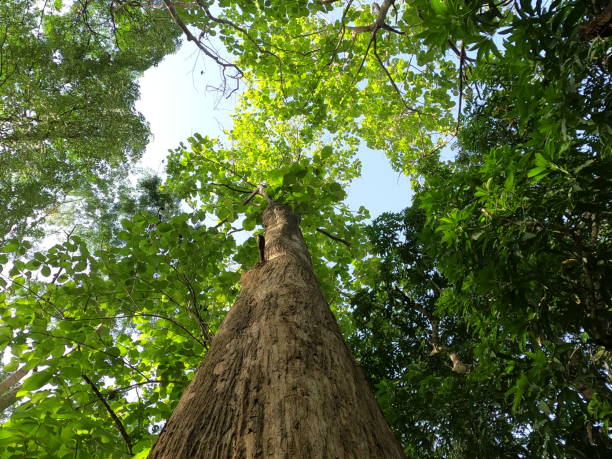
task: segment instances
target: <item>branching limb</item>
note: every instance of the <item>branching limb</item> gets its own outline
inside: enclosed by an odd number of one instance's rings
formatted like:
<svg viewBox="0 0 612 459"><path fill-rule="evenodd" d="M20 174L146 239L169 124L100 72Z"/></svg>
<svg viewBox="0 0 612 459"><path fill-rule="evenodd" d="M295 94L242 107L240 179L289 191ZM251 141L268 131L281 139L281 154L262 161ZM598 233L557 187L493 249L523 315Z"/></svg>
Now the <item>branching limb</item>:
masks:
<svg viewBox="0 0 612 459"><path fill-rule="evenodd" d="M463 94L464 74L464 65L466 57L465 48L464 44L462 43L460 55L459 78L459 99L458 103L457 124L457 129L459 129L460 123L460 119L462 107Z"/></svg>
<svg viewBox="0 0 612 459"><path fill-rule="evenodd" d="M359 74L365 64L369 51L374 43L375 45L376 36L377 32L384 26L391 27L385 24L385 18L394 0L384 0L383 4L381 5L374 23L367 26L347 27L350 30L352 30L354 35L365 32L371 32L371 36L362 60L358 69L354 77L355 82Z"/></svg>
<svg viewBox="0 0 612 459"><path fill-rule="evenodd" d="M207 323L202 316L200 312L200 308L195 291L188 277L180 272L174 265L170 264L168 265L174 270L179 281L188 288L190 299L188 302L187 310L194 316L199 325L202 336L204 339L204 348L207 349L212 339Z"/></svg>
<svg viewBox="0 0 612 459"><path fill-rule="evenodd" d="M346 27L350 30L355 34L370 32L374 35L378 30L382 29L394 32L395 33L402 34L404 33L392 27L385 23L386 17L390 8L393 4L393 0L384 0L382 5L381 5L376 18L374 22L368 25L360 26L352 26Z"/></svg>
<svg viewBox="0 0 612 459"><path fill-rule="evenodd" d="M431 341L430 344L432 348L430 355L434 355L440 352L442 348L440 343L439 328L439 323L438 319L434 316L433 312L420 305L414 301L405 293L399 288L395 287L394 291L398 293L401 297L404 302L409 305L422 314L427 318L430 323L432 331Z"/></svg>
<svg viewBox="0 0 612 459"><path fill-rule="evenodd" d="M210 11L207 7L202 0L196 0L196 2L204 12L209 19L213 22L221 25L225 25L241 33L249 41L254 45L259 52L263 54L267 54L275 58L280 61L282 60L274 53L267 49L261 47L259 43L247 32L247 30L241 27L235 23L229 20L212 15Z"/></svg>
<svg viewBox="0 0 612 459"><path fill-rule="evenodd" d="M256 195L260 195L261 196L266 200L268 204L272 203L273 201L269 196L265 190L265 186L261 184L259 184L242 203L243 206L248 204Z"/></svg>
<svg viewBox="0 0 612 459"><path fill-rule="evenodd" d="M224 81L224 93L227 87L227 80L226 69L232 69L235 71L235 75L229 75L229 78L236 80L236 87L231 90L227 96L228 98L239 89L239 80L245 75L239 67L223 58L217 53L212 51L190 32L187 26L179 17L173 4L170 0L163 0L164 4L173 20L177 24L189 41L193 41L200 50L222 68L222 74Z"/></svg>
<svg viewBox="0 0 612 459"><path fill-rule="evenodd" d="M248 41L252 43L261 54L266 54L274 58L278 61L280 82L281 87L284 91L284 82L282 66L282 61L280 57L271 51L263 47L250 35L246 29L227 19L217 17L212 14L206 4L201 0L196 0L196 2L204 12L209 19L214 23L227 26L242 34Z"/></svg>
<svg viewBox="0 0 612 459"><path fill-rule="evenodd" d="M476 62L476 59L468 57L465 53L466 52L460 52L459 50L451 40L448 40L448 42L449 46L458 58L462 58L461 57L463 53L464 58L465 61L472 63ZM463 44L462 47L463 49Z"/></svg>
<svg viewBox="0 0 612 459"><path fill-rule="evenodd" d="M169 317L157 314L141 313L137 313L133 314L122 315L112 316L88 317L87 318L65 319L77 322L80 321L91 321L110 320L125 319L137 317L144 317L155 318L167 321L173 324L182 330L193 339L204 347L206 347L206 344L193 335L187 328L180 323L174 319Z"/></svg>
<svg viewBox="0 0 612 459"><path fill-rule="evenodd" d="M133 454L131 440L121 420L110 406L95 384L93 382L87 375L83 374L82 373L82 377L85 381L92 389L97 398L99 399L113 420L116 426L120 432L127 446L128 451L131 456Z"/></svg>
<svg viewBox="0 0 612 459"><path fill-rule="evenodd" d="M341 31L335 47L332 53L329 61L325 67L329 67L334 61L344 38L346 29L347 28L345 22L346 16L351 7L354 0L349 0L346 6L343 11L341 19Z"/></svg>

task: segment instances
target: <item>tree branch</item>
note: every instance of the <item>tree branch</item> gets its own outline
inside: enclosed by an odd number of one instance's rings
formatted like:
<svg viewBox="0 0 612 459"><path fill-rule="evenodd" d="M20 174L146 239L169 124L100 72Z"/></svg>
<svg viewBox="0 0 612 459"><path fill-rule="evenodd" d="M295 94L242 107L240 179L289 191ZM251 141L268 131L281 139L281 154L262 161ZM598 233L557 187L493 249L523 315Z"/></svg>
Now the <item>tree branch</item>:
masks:
<svg viewBox="0 0 612 459"><path fill-rule="evenodd" d="M102 403L109 414L113 420L116 426L120 432L127 446L129 454L131 455L133 454L131 440L121 420L120 419L110 406L91 379L84 374L81 374L82 378L89 384L96 396Z"/></svg>
<svg viewBox="0 0 612 459"><path fill-rule="evenodd" d="M421 115L421 111L410 106L406 102L400 90L389 71L384 64L377 51L377 41L375 36L372 44L374 44L373 49L373 53L377 60L379 64L386 74L392 86L400 98L407 111L415 113Z"/></svg>
<svg viewBox="0 0 612 459"><path fill-rule="evenodd" d="M343 239L333 235L326 231L321 228L316 228L316 231L330 238L331 239L336 241L342 243L348 247L351 247L351 244L347 241Z"/></svg>
<svg viewBox="0 0 612 459"><path fill-rule="evenodd" d="M164 3L171 17L183 32L189 41L193 41L200 50L219 65L223 69L222 74L224 82L224 93L227 87L227 76L225 72L229 68L235 69L236 74L228 76L236 81L236 87L230 91L226 97L230 97L235 92L239 89L239 81L243 76L244 74L240 68L234 64L222 58L217 54L209 50L199 39L194 36L183 21L179 17L174 6L170 0L163 0Z"/></svg>
<svg viewBox="0 0 612 459"><path fill-rule="evenodd" d="M269 196L265 190L265 189L264 185L259 184L242 203L243 206L248 204L254 197L254 196L259 195L263 197L267 202L269 204L273 202L273 201Z"/></svg>
<svg viewBox="0 0 612 459"><path fill-rule="evenodd" d="M354 77L355 82L363 67L370 49L373 43L375 43L377 31L383 28L387 30L391 29L395 32L400 33L384 23L387 14L394 0L385 0L381 6L375 21L371 24L366 26L346 27L350 30L352 30L354 35L365 32L371 32L370 39L362 60L360 65Z"/></svg>
<svg viewBox="0 0 612 459"><path fill-rule="evenodd" d="M392 27L385 23L386 16L390 8L393 4L393 0L384 0L382 5L381 5L376 18L374 22L368 25L360 26L348 26L347 28L355 34L363 33L367 32L371 32L375 35L378 30L382 29L394 32L395 33L402 34L404 33Z"/></svg>
<svg viewBox="0 0 612 459"><path fill-rule="evenodd" d="M25 366L20 367L20 368L0 382L0 394L2 394L8 390L14 385L18 382L24 377L25 377L28 372L25 368Z"/></svg>
<svg viewBox="0 0 612 459"><path fill-rule="evenodd" d="M221 186L226 188L232 191L244 194L247 193L249 193L249 190L237 188L238 187L233 187L232 185L221 183L210 182L209 184L215 186Z"/></svg>
<svg viewBox="0 0 612 459"><path fill-rule="evenodd" d="M109 320L126 319L136 317L149 317L161 319L170 322L176 326L181 329L197 342L206 348L206 343L202 342L195 336L184 326L176 320L169 317L163 316L158 314L138 313L133 314L112 316L91 317L85 318L67 318L63 319L77 322L80 321L90 321Z"/></svg>
<svg viewBox="0 0 612 459"><path fill-rule="evenodd" d="M432 330L432 335L430 344L432 347L431 355L437 354L441 349L439 333L439 324L437 318L433 315L432 311L428 310L414 301L405 293L400 289L394 286L393 290L399 294L406 303L425 316L429 320Z"/></svg>

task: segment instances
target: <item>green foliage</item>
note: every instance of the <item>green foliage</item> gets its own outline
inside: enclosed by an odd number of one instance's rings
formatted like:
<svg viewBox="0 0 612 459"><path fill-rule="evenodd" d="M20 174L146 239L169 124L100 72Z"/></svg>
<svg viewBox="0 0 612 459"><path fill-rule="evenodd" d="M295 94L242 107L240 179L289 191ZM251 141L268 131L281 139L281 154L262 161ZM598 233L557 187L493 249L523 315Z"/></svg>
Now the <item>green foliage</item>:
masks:
<svg viewBox="0 0 612 459"><path fill-rule="evenodd" d="M51 448L59 448L57 457L72 456L76 450L83 457L125 457L128 448L100 399L87 381L91 381L122 422L131 439L132 453L148 447L159 423L168 417L231 303L237 278L230 266L230 255L235 243L217 230L204 227L196 218L181 213L160 225L155 214L141 213L122 223L123 231L118 234L121 243L91 252L85 240L75 235L45 252L32 253L28 262L19 258L23 244L10 244L3 249L17 259L4 279L5 289L2 294L1 321L11 332L1 334L10 358L4 369L11 372L22 366L34 372L23 382L17 395L19 400L5 426L12 435L4 435L0 444L7 457L41 457Z"/></svg>
<svg viewBox="0 0 612 459"><path fill-rule="evenodd" d="M611 139L609 101L610 76L606 61L609 40L583 41L579 25L604 8L577 2L553 2L549 9L521 1L515 15L496 13L490 25L509 24L501 50L482 51L483 46L471 32L491 33L486 27L470 25L469 15L461 14L462 2L431 2L430 15L448 20L463 19L458 29L431 28L426 39L433 47L451 37L479 45L471 76L481 98L468 97L469 113L459 134L459 155L449 164L426 162L414 206L402 215L380 217L369 230L376 257L363 264L353 300L356 329L350 340L377 391L382 407L412 457L499 457L506 456L605 457L610 448L608 433L612 400L609 369L612 344L609 277ZM439 293L429 285L429 296L422 296L433 272L447 284ZM456 372L451 352L470 365L465 373ZM434 348L436 327L441 350Z"/></svg>
<svg viewBox="0 0 612 459"><path fill-rule="evenodd" d="M7 409L0 437L2 457L104 457L144 457L163 421L168 418L238 291L239 273L258 262L254 234L261 232L262 199L250 194L262 183L270 195L298 210L320 283L391 424L411 457L605 457L610 448L612 313L610 309L610 125L609 37L585 35L583 27L605 9L605 1L532 1L421 0L387 3L386 27L371 34L376 15L355 2L223 0L213 6L207 1L176 3L175 21L204 31L195 38L214 57L206 38L216 36L243 70L247 89L242 93L232 128L222 140L195 135L169 155L167 181L147 177L134 189L121 185L122 164L138 156L146 141L147 129L132 107L138 91L133 79L174 47L177 30L164 9L123 2L75 2L42 16L29 2L13 0L0 6L0 15L7 26L2 43L0 196L6 204L5 237L0 254L0 340L6 359L3 376L23 368L29 375L13 386L18 401ZM361 143L385 152L394 168L413 176L417 193L413 206L399 215L385 214L365 229L366 209L351 213L344 202L347 186L361 171L354 154ZM35 250L23 235L40 211L57 204L66 193L85 196L85 204L74 213L78 229L49 250ZM438 162L439 150L457 135L459 155L449 163Z"/></svg>

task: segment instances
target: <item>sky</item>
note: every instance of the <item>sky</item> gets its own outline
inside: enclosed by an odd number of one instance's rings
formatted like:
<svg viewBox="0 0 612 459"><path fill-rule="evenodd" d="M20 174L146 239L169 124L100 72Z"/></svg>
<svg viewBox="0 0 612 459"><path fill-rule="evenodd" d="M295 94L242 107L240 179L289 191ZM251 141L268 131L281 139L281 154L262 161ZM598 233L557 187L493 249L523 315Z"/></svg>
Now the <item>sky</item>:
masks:
<svg viewBox="0 0 612 459"><path fill-rule="evenodd" d="M219 85L219 69L196 50L194 44L184 43L177 53L168 56L157 66L146 71L140 80L141 96L135 107L146 117L154 136L138 166L151 169L159 173L163 173L165 165L163 161L169 149L173 149L197 132L203 135L222 138L224 129L231 129L231 116L238 95L225 99L212 88ZM411 192L408 178L393 171L383 153L365 148L360 148L359 157L362 162L362 176L354 181L348 190L347 204L351 210L356 210L363 205L369 210L373 218L386 211L400 211L411 203Z"/></svg>

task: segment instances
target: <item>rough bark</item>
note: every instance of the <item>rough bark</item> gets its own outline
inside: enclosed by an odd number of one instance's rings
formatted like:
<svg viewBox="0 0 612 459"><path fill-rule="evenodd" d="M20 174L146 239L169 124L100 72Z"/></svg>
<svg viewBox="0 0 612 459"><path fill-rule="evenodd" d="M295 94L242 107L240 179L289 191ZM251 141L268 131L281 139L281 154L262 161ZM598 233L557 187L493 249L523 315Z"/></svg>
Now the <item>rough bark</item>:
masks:
<svg viewBox="0 0 612 459"><path fill-rule="evenodd" d="M243 276L241 294L215 337L202 365L167 423L150 454L150 458L327 458L402 458L401 448L389 429L360 369L356 366L313 274L311 261L299 228L299 218L286 206L271 202L262 217L266 228L265 259Z"/></svg>

